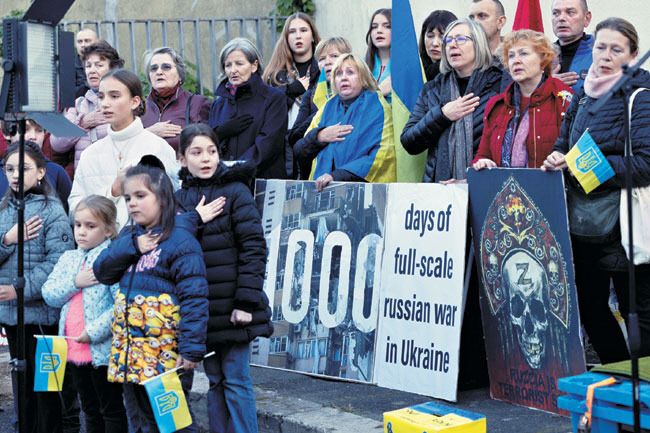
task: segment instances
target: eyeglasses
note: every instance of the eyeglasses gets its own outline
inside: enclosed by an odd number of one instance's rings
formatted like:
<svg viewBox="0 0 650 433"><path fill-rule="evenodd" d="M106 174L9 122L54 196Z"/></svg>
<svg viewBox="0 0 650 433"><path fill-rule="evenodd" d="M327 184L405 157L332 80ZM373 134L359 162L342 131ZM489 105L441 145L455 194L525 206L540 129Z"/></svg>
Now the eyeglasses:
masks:
<svg viewBox="0 0 650 433"><path fill-rule="evenodd" d="M14 175L12 174L20 168L17 167L13 167L15 166L8 165L3 168L4 172L8 175ZM24 172L26 173L34 169L34 167L28 166L24 166Z"/></svg>
<svg viewBox="0 0 650 433"><path fill-rule="evenodd" d="M448 45L452 43L452 41L456 41L457 45L461 45L465 44L468 40L473 40L471 36L467 36L461 35L460 36L452 37L446 37L442 40Z"/></svg>
<svg viewBox="0 0 650 433"><path fill-rule="evenodd" d="M159 65L155 64L150 65L149 71L153 73L157 72L159 68L163 71L166 72L170 71L173 67L174 66L168 63L164 63L159 66Z"/></svg>

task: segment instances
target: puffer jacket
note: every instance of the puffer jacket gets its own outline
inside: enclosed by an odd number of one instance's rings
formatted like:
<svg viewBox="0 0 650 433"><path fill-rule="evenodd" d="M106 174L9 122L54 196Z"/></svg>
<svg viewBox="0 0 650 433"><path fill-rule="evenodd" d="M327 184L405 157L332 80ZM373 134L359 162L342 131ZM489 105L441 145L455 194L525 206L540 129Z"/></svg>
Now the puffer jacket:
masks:
<svg viewBox="0 0 650 433"><path fill-rule="evenodd" d="M223 80L216 92L217 99L213 103L210 110L208 125L213 128L220 126L227 121L239 116L246 114L253 116L253 123L244 131L238 135L221 140L219 144L221 158L227 161L240 160L252 163L256 168L256 177L268 179L281 179L286 177L285 156L285 139L288 119L284 93L277 89L263 83L259 74L253 73L247 82L238 87L233 95L226 86L227 79Z"/></svg>
<svg viewBox="0 0 650 433"><path fill-rule="evenodd" d="M108 361L111 350L111 325L113 314L115 295L119 287L116 283L111 287L101 284L82 289L84 325L91 342L89 346L92 358L92 363L95 367L108 365ZM62 255L49 276L42 289L43 298L48 305L61 309L59 324L59 335L65 335L65 327L70 301L80 290L75 285L75 278L83 266L92 266L99 254L111 243L107 240L91 250L76 249L67 251Z"/></svg>
<svg viewBox="0 0 650 433"><path fill-rule="evenodd" d="M528 166L532 168L539 168L550 153L559 135L561 127L571 100L573 90L558 79L552 77L545 80L543 84L531 94L528 110L529 118L529 132L526 142L528 157ZM486 158L495 162L497 166L501 166L503 140L509 123L515 114L515 108L512 102L515 84L513 82L504 92L491 98L485 107L484 128L478 150L473 163L482 158Z"/></svg>
<svg viewBox="0 0 650 433"><path fill-rule="evenodd" d="M150 93L146 100L146 109L145 113L141 118L144 128L148 128L158 122L170 121L170 123L183 127L187 126L185 122L188 101L191 95L189 111L189 123L204 123L207 121L210 108L210 101L204 96L192 93L180 87L176 90L176 94L161 111L153 99ZM164 138L173 149L178 152L180 133L174 137Z"/></svg>
<svg viewBox="0 0 650 433"><path fill-rule="evenodd" d="M140 253L137 244L137 237L149 231L138 225L125 227L118 238L103 251L93 264L94 273L100 283L110 285L119 282L120 287L116 295L112 332L113 336L108 371L108 381L137 383L174 368L179 354L185 359L194 362L201 361L205 353L205 340L208 315L207 286L205 278L205 268L199 243L189 232L176 226L170 237L145 254ZM150 230L155 234L161 232L161 227Z"/></svg>
<svg viewBox="0 0 650 433"><path fill-rule="evenodd" d="M452 72L440 74L432 81L426 83L421 92L400 137L404 149L411 154L418 154L427 149L428 152L423 182L438 182L451 179L451 164L448 149L448 139L453 123L442 113L442 107L451 101ZM473 93L480 98L479 105L472 114L474 129L473 149L476 154L483 130L483 119L485 107L489 99L500 92L502 72L498 66L491 66L482 74L482 78L466 89L465 94Z"/></svg>
<svg viewBox="0 0 650 433"><path fill-rule="evenodd" d="M553 149L566 154L577 142L585 130L589 127L589 133L611 165L615 175L594 191L604 191L610 188L619 189L625 186L624 141L625 115L625 106L623 98L617 95L611 98L601 111L592 115L589 110L598 100L587 96L582 88L575 94L567 111L560 135ZM642 91L636 96L632 112L631 127L632 149L633 153L631 166L633 187L640 187L650 185L650 91ZM626 98L636 89L640 87L650 87L650 72L641 70L630 82L632 89ZM567 176L567 180L575 185L575 178Z"/></svg>
<svg viewBox="0 0 650 433"><path fill-rule="evenodd" d="M51 196L47 198L41 193L30 192L25 197L25 221L36 215L44 222L38 237L25 242L24 259L24 274L25 278L24 301L24 318L26 324L54 325L59 319L59 309L46 304L43 298L41 289L58 260L64 252L74 247L73 237L68 218L58 198ZM7 246L0 241L0 285L13 285L17 267L17 244ZM14 201L10 200L8 205L0 213L0 240L4 239L5 234L17 223L17 209ZM17 325L17 309L16 300L5 302L0 302L0 323L7 325Z"/></svg>
<svg viewBox="0 0 650 433"><path fill-rule="evenodd" d="M83 129L88 134L83 137L59 137L51 136L51 146L54 151L60 153L66 152L74 148L74 168L76 169L83 151L93 143L106 136L107 132L108 122L89 129ZM66 118L79 127L84 116L96 110L99 106L97 94L91 90L88 90L85 95L76 99L75 106L68 109L64 114Z"/></svg>
<svg viewBox="0 0 650 433"><path fill-rule="evenodd" d="M197 235L203 250L209 288L208 293L210 314L207 332L207 348L212 351L221 343L247 343L259 336L268 337L272 334L271 312L268 299L263 289L266 260L266 243L263 232L260 215L248 185L253 180L254 168L240 163L228 168L223 163L218 166L212 178L203 180L193 176L185 169L181 169L182 188L175 193L180 204L187 209L193 209L204 195L207 203L221 196L225 197L226 203L222 213L199 229ZM252 313L252 322L247 325L234 325L229 321L233 308Z"/></svg>

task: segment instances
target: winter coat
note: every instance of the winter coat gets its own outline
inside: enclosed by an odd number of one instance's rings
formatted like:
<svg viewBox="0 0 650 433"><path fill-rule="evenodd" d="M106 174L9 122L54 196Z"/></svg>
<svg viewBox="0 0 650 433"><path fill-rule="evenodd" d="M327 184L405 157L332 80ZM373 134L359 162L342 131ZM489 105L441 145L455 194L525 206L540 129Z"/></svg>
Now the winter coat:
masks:
<svg viewBox="0 0 650 433"><path fill-rule="evenodd" d="M236 160L250 161L256 168L256 178L281 179L286 177L285 158L285 137L287 130L287 108L284 94L279 90L263 83L259 74L253 73L248 82L237 87L234 95L226 88L227 78L222 82L216 92L217 98L211 106L208 123L210 127L214 128L233 118L246 114L253 115L253 123L244 131L236 136L224 139L220 143L220 154L223 160L229 161Z"/></svg>
<svg viewBox="0 0 650 433"><path fill-rule="evenodd" d="M136 166L144 155L153 154L162 161L173 184L178 185L177 177L178 165L175 152L163 139L144 129L140 120L137 116L135 121L125 128L116 132L109 127L107 136L88 147L82 154L68 201L71 217L79 201L88 195L97 194L111 199L116 204L118 225L121 229L128 222L128 214L125 201L123 196L114 197L111 192L112 185L120 171L129 165ZM119 161L118 150L123 151L123 160Z"/></svg>
<svg viewBox="0 0 650 433"><path fill-rule="evenodd" d="M588 112L599 100L588 97L582 88L574 95L565 117L560 134L553 150L566 154L575 144L588 127L590 134L612 167L615 176L599 186L595 191L603 191L609 188L619 189L625 186L624 140L625 116L625 107L623 98L618 95L611 98L601 111L592 115ZM636 97L634 103L631 122L632 152L632 175L633 187L638 187L650 185L650 91L642 91ZM638 87L650 87L650 72L641 70L630 82L632 89L626 98ZM566 176L569 182L576 182L572 176Z"/></svg>
<svg viewBox="0 0 650 433"><path fill-rule="evenodd" d="M290 110L297 98L304 94L305 90L303 86L292 86L291 84L297 80L293 79L287 70L283 69L278 72L275 79L280 83L279 89L285 94L288 110ZM310 78L308 90L313 89L317 85L320 74L320 71L317 59L313 55L309 69ZM271 82L268 79L267 82Z"/></svg>
<svg viewBox="0 0 650 433"><path fill-rule="evenodd" d="M67 315L71 299L81 290L83 299L84 327L91 341L89 345L94 367L107 365L111 348L111 325L113 314L115 295L119 287L116 283L110 287L100 284L79 290L75 285L75 278L83 266L87 267L92 266L99 255L111 243L108 239L91 250L76 249L67 251L62 255L49 276L42 289L43 298L48 305L61 309L59 324L59 335L65 335L65 327Z"/></svg>
<svg viewBox="0 0 650 433"><path fill-rule="evenodd" d="M68 204L67 202L71 191L72 183L64 168L46 158L46 171L45 178L50 184L55 191L57 196L66 212L68 211ZM9 184L6 176L2 175L0 178L0 197L3 197L9 187ZM4 166L4 161L2 161L2 166Z"/></svg>
<svg viewBox="0 0 650 433"><path fill-rule="evenodd" d="M528 157L528 167L537 168L541 167L546 158L550 154L559 134L573 91L561 81L552 77L545 80L543 84L531 94L528 110L529 116L529 132L526 142ZM495 162L497 166L501 166L503 140L509 123L515 114L515 108L512 102L514 91L514 82L504 92L491 98L485 107L484 128L478 150L473 163L482 158L486 158Z"/></svg>
<svg viewBox="0 0 650 433"><path fill-rule="evenodd" d="M210 101L204 96L192 93L180 87L176 90L176 94L163 109L162 112L154 101L150 92L146 100L146 109L145 113L141 118L144 128L151 126L158 122L170 121L170 123L183 127L187 126L185 120L188 101L191 95L189 118L189 124L196 123L204 123L207 121L210 108ZM178 152L180 133L174 137L164 138L175 151Z"/></svg>
<svg viewBox="0 0 650 433"><path fill-rule="evenodd" d="M43 227L39 232L39 236L26 242L24 252L24 274L25 278L24 299L24 324L54 325L59 319L59 309L48 305L44 302L41 290L44 283L62 254L66 251L74 248L73 236L68 219L57 197L49 196L47 202L45 196L39 193L30 192L25 195L25 208L24 217L26 221L36 215L43 221ZM17 209L13 198L0 213L0 285L13 285L17 267L17 244L6 246L2 241L7 233L17 222ZM0 323L7 325L17 325L17 319L16 300L0 302ZM9 193L12 198L14 193Z"/></svg>
<svg viewBox="0 0 650 433"><path fill-rule="evenodd" d="M59 137L51 136L51 144L53 151L61 153L66 152L74 148L75 152L74 159L74 164L75 170L78 165L82 152L93 143L107 135L107 130L108 124L103 124L87 130L82 128L87 134L85 137ZM80 124L84 116L98 109L99 105L97 94L93 90L88 90L84 96L79 98L75 101L75 106L68 109L64 115L70 121L81 128Z"/></svg>
<svg viewBox="0 0 650 433"><path fill-rule="evenodd" d="M194 177L185 169L181 169L182 188L175 193L180 205L187 209L193 209L204 195L207 203L221 196L225 197L226 203L222 213L199 229L197 235L203 251L209 288L208 293L210 316L208 321L207 338L207 350L214 350L222 343L233 343L246 344L258 336L269 337L273 331L273 326L270 322L271 312L266 294L262 291L266 265L266 243L263 232L260 215L248 185L253 179L254 167L238 164L230 167L220 164L211 179L204 180ZM246 325L234 325L229 321L233 309L243 310L253 315L252 323Z"/></svg>
<svg viewBox="0 0 650 433"><path fill-rule="evenodd" d="M592 58L592 52L594 40L594 36L585 34L582 38L568 71L561 71L564 72L575 72L579 77L577 82L571 88L576 92L584 86L584 79L593 61ZM559 46L559 41L555 43Z"/></svg>
<svg viewBox="0 0 650 433"><path fill-rule="evenodd" d="M109 362L108 381L137 383L174 368L179 354L193 363L201 361L205 353L205 340L208 315L207 288L205 277L205 267L200 246L194 237L183 228L176 227L170 237L146 254L141 254L137 246L137 237L149 231L138 225L129 225L122 230L119 237L100 253L93 265L94 274L100 283L108 285L119 283L112 326L112 347ZM161 227L152 229L152 233L160 233Z"/></svg>
<svg viewBox="0 0 650 433"><path fill-rule="evenodd" d="M448 150L448 139L453 123L442 113L442 107L451 101L452 72L440 74L432 81L425 83L401 135L401 142L405 150L411 154L418 154L428 149L428 152L423 182L438 182L451 179L451 163ZM473 149L475 153L478 148L483 130L483 117L486 104L490 98L500 92L502 72L498 66L491 66L484 72L480 81L467 88L465 94L473 93L480 98L479 105L472 114L474 129Z"/></svg>

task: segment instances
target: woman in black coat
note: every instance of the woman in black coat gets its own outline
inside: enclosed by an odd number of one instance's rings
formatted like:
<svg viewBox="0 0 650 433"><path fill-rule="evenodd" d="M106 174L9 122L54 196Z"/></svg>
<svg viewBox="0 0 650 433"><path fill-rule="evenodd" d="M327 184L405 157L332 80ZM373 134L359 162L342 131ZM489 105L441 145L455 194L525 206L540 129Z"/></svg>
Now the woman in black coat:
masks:
<svg viewBox="0 0 650 433"><path fill-rule="evenodd" d="M624 132L627 126L625 120L625 100L619 95L612 97L599 113L592 114L588 112L622 75L622 64L631 62L638 53L638 35L631 23L619 18L608 18L596 26L593 60L583 87L573 97L552 154L547 158L542 169L555 170L566 168L565 154L573 147L587 129L616 174L587 195L574 176L566 176L567 198L576 282L581 320L602 364L629 359L628 349L622 332L608 305L611 279L614 286L622 315L627 319L629 302L627 273L628 259L622 246L619 219L620 189L625 187ZM650 186L650 91L642 91L635 96L631 119L632 157L631 171L633 187ZM636 303L641 335L640 357L650 355L650 264L636 265ZM650 73L642 69L630 82L631 89L625 98L638 88L650 87ZM580 217L580 203L586 201L600 210ZM610 211L598 204L611 202Z"/></svg>
<svg viewBox="0 0 650 433"><path fill-rule="evenodd" d="M401 142L406 151L415 155L427 150L428 154L423 182L436 182L466 179L466 169L470 166L479 144L483 127L483 113L488 99L500 92L501 70L492 64L492 56L484 30L480 25L470 19L461 19L450 24L444 36L442 49L444 53L441 63L439 75L432 81L426 83L423 88L408 121L401 134Z"/></svg>
<svg viewBox="0 0 650 433"><path fill-rule="evenodd" d="M227 76L217 88L215 100L210 109L208 125L214 129L219 139L220 153L222 159L228 161L237 160L249 162L255 167L255 177L281 179L286 177L285 162L285 137L287 130L287 107L284 93L263 83L261 75L263 70L260 53L248 39L236 38L229 42L223 49L220 55L221 66Z"/></svg>

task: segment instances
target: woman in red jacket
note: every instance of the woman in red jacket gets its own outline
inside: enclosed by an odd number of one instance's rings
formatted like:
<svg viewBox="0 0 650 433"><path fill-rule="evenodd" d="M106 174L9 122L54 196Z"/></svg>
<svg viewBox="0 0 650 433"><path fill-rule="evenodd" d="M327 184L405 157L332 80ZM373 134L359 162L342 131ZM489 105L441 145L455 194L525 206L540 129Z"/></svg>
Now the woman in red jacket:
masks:
<svg viewBox="0 0 650 433"><path fill-rule="evenodd" d="M491 98L486 105L484 120L484 129L478 150L473 162L473 168L477 170L492 167L524 167L539 168L551 152L559 134L566 110L571 100L572 90L558 79L552 77L551 73L557 58L556 49L542 33L529 30L521 30L508 34L503 40L501 56L501 62L511 75L514 81L504 92Z"/></svg>

